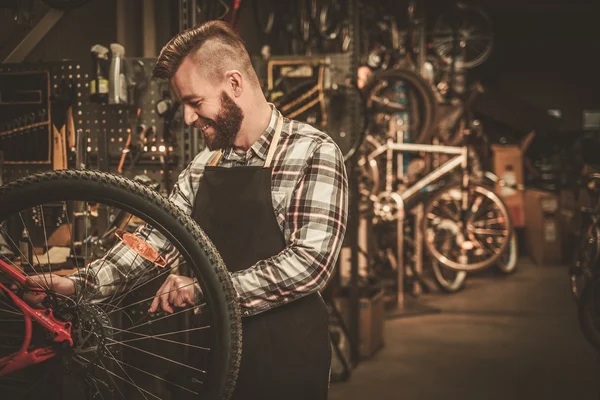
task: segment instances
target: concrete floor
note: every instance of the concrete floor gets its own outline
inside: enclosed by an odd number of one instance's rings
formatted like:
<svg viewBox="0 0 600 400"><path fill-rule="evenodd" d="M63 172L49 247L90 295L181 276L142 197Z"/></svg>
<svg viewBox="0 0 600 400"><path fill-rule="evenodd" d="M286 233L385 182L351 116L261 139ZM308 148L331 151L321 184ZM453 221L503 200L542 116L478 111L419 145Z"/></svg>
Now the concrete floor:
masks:
<svg viewBox="0 0 600 400"><path fill-rule="evenodd" d="M453 295L429 294L420 298L420 303L441 309L440 313L387 320L385 328L385 347L368 360L362 362L353 370L348 381L332 383L328 400L417 400L450 399L473 400L512 400L553 399L600 400L600 356L585 340L579 330L574 302L570 296L566 267L541 267L522 260L516 273L506 277L489 274L469 277L465 291Z"/></svg>

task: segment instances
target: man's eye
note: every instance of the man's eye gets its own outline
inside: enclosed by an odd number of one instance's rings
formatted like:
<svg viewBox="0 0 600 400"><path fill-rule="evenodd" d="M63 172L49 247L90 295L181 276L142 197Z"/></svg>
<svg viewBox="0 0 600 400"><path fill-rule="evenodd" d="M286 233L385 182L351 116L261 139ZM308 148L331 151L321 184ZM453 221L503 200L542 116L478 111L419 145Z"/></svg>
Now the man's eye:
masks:
<svg viewBox="0 0 600 400"><path fill-rule="evenodd" d="M196 103L191 103L191 106L195 108L199 108L201 106L201 102L194 102Z"/></svg>

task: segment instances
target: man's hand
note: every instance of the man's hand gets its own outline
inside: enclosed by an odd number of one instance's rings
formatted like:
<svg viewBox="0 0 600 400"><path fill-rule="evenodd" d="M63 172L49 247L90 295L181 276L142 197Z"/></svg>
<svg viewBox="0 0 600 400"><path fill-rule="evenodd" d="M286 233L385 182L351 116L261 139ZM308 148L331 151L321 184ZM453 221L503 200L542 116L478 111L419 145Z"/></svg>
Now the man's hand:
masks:
<svg viewBox="0 0 600 400"><path fill-rule="evenodd" d="M163 284L158 290L156 296L150 306L149 312L156 312L160 306L165 312L173 313L175 308L182 308L188 305L193 306L195 303L195 290L200 290L194 279L188 277L175 275L169 275Z"/></svg>
<svg viewBox="0 0 600 400"><path fill-rule="evenodd" d="M60 295L71 296L75 293L75 289L74 282L70 279L52 274L44 274L42 275L34 275L27 278L23 299L34 307L41 307L42 302L46 297L44 290L49 289Z"/></svg>

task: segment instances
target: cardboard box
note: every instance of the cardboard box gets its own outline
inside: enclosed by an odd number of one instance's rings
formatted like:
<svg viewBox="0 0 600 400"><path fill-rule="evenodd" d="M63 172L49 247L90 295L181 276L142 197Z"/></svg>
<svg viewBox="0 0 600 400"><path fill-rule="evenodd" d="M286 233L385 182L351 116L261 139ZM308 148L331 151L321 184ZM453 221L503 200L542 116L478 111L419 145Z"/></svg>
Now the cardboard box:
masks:
<svg viewBox="0 0 600 400"><path fill-rule="evenodd" d="M359 348L359 354L361 358L369 358L380 348L384 345L383 330L384 332L384 313L383 290L380 290L373 296L369 298L361 298L359 305L359 335L360 339ZM339 308L345 323L348 327L349 321L349 298L336 298L336 303Z"/></svg>
<svg viewBox="0 0 600 400"><path fill-rule="evenodd" d="M510 185L524 185L524 165L523 158L525 153L535 136L535 132L531 131L518 145L492 145L491 147L493 154L493 173ZM504 187L496 186L496 193L505 201L510 213L514 227L521 228L525 226L525 212L524 207L523 192L509 187Z"/></svg>
<svg viewBox="0 0 600 400"><path fill-rule="evenodd" d="M538 264L551 265L562 264L562 240L560 216L559 197L553 193L535 189L527 189L524 197L526 221L525 236L526 246L528 254L534 263Z"/></svg>

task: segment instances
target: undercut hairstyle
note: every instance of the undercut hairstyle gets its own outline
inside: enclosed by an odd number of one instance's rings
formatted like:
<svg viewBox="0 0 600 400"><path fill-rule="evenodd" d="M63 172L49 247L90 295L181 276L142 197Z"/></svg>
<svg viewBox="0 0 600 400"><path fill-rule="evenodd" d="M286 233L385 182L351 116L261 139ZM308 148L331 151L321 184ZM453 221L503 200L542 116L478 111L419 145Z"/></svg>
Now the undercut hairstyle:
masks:
<svg viewBox="0 0 600 400"><path fill-rule="evenodd" d="M238 70L244 74L246 79L256 86L260 85L243 40L233 30L228 24L222 21L208 21L196 27L182 31L174 37L163 47L153 71L153 79L164 80L171 80L186 57L193 57L198 64L211 80L220 81L226 71L234 69Z"/></svg>

